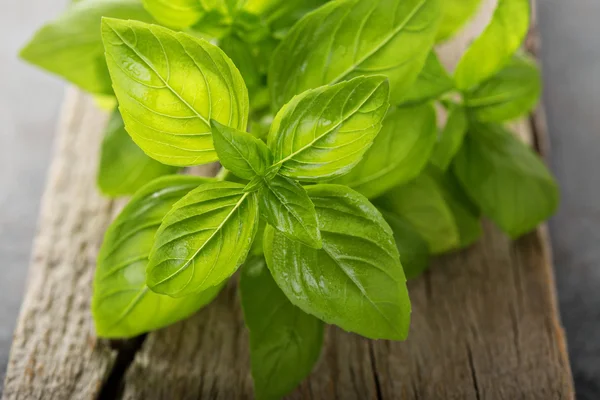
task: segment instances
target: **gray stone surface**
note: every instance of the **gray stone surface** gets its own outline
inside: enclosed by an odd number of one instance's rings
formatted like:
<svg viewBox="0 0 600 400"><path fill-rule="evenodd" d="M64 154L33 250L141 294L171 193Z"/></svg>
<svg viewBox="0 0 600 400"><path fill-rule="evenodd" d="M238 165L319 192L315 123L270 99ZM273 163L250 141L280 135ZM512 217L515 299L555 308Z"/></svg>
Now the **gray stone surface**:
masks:
<svg viewBox="0 0 600 400"><path fill-rule="evenodd" d="M600 399L600 188L600 73L600 2L596 0L538 0L538 11L544 45L542 52L546 87L544 96L552 142L552 166L562 186L562 206L550 225L555 254L556 276L563 322L566 328L578 400ZM35 231L39 205L51 152L53 136L63 91L62 82L16 60L17 50L42 22L52 18L65 6L67 0L0 0L0 139L0 283L0 386L7 359L12 333L23 293L32 239Z"/></svg>

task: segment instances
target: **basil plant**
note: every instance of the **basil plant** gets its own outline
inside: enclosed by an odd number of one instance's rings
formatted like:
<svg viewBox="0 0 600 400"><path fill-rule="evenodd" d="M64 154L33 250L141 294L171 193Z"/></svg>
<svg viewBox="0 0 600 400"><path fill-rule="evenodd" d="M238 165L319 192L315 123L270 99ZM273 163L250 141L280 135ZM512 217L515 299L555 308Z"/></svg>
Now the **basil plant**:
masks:
<svg viewBox="0 0 600 400"><path fill-rule="evenodd" d="M240 268L240 298L249 335L252 374L257 398L278 398L292 391L310 372L319 358L326 323L372 339L404 340L408 335L411 309L405 278L415 278L427 268L430 256L463 248L475 242L482 234L481 219L487 217L514 239L528 232L554 212L558 203L557 185L538 156L512 133L506 123L529 113L540 96L540 74L533 60L520 50L531 18L529 0L500 0L486 30L471 44L453 72L447 71L436 55L436 44L450 38L476 13L480 0L169 0L82 0L72 4L62 16L42 28L20 53L24 59L64 78L95 96L103 105L115 104L101 148L97 185L107 196L133 195L106 233L95 273L92 310L98 336L112 338L132 337L182 320L211 302ZM188 167L219 162L223 169L214 179L181 173Z"/></svg>

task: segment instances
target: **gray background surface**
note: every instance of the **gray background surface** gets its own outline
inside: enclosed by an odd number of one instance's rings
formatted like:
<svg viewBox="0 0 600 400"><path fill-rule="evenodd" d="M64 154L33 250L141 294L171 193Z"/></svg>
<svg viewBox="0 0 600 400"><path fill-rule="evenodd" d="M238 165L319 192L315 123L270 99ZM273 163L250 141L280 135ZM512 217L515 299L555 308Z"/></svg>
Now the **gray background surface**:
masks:
<svg viewBox="0 0 600 400"><path fill-rule="evenodd" d="M545 79L545 101L552 144L552 167L562 187L562 206L550 225L555 257L555 270L563 322L566 328L572 366L579 400L600 400L600 184L600 16L600 0L538 0L538 13L543 42L542 55ZM31 246L35 231L39 206L52 150L53 137L64 89L63 83L18 61L15 56L19 48L41 24L57 15L66 4L67 0L0 0L0 117L0 387L3 380L12 334L23 294Z"/></svg>
<svg viewBox="0 0 600 400"><path fill-rule="evenodd" d="M49 19L54 18L65 6L68 0L0 0L0 392L2 385L12 336L24 289L31 247L36 227L39 206L52 151L53 138L65 85L58 79L47 75L17 60L16 55L19 49L39 26Z"/></svg>
<svg viewBox="0 0 600 400"><path fill-rule="evenodd" d="M578 399L593 400L600 399L600 42L600 0L539 0L538 4L542 38L542 59L545 77L545 93L544 97L552 146L551 164L561 186L562 194L562 204L558 213L551 221L550 225L555 261L555 272L563 324L566 328L569 350Z"/></svg>

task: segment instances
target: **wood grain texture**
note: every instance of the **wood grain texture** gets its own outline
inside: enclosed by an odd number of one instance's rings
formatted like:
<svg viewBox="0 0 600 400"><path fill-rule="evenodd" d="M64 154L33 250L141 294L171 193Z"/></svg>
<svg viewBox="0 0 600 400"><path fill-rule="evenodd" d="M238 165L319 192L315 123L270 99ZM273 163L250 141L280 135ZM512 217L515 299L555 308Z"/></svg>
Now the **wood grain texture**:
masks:
<svg viewBox="0 0 600 400"><path fill-rule="evenodd" d="M95 188L95 175L99 145L106 115L97 111L90 98L70 89L63 112L54 159L43 199L40 220L29 272L27 289L14 337L4 388L4 399L44 399L95 398L112 367L116 354L106 343L96 340L89 310L91 287L96 255L112 214L112 203L99 196Z"/></svg>
<svg viewBox="0 0 600 400"><path fill-rule="evenodd" d="M235 281L231 282L214 303L187 320L148 335L127 369L117 390L101 391L114 367L116 354L104 341L94 341L89 302L95 257L105 228L119 206L101 199L94 186L98 147L105 116L97 111L87 97L72 92L66 106L57 151L44 201L40 229L30 272L30 282L15 337L4 395L6 399L89 399L96 398L151 399L237 399L252 398L247 335L241 316ZM288 398L296 399L573 399L573 393L565 343L556 307L549 246L544 227L514 242L486 222L484 237L470 249L437 258L428 273L409 284L413 307L413 322L409 339L405 342L370 341L332 327L328 329L323 353L314 373ZM454 44L444 46L442 57L450 65L489 16L494 0L485 0L482 13ZM523 139L534 144L545 143L545 130L533 119L535 138L526 120L516 127Z"/></svg>

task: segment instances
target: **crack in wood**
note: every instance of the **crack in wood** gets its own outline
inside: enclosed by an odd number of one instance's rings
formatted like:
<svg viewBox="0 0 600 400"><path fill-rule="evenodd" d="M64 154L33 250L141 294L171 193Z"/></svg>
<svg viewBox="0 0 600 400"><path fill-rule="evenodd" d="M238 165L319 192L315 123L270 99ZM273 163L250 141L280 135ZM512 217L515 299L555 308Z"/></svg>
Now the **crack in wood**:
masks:
<svg viewBox="0 0 600 400"><path fill-rule="evenodd" d="M376 363L376 359L373 346L375 345L371 342L368 343L369 351L369 356L371 364L372 371L376 394L376 398L379 400L383 400L383 396Z"/></svg>
<svg viewBox="0 0 600 400"><path fill-rule="evenodd" d="M470 368L473 385L475 392L476 400L481 400L481 399L480 389L477 377L476 369L474 363L472 352L470 347L467 343L467 353L469 368Z"/></svg>
<svg viewBox="0 0 600 400"><path fill-rule="evenodd" d="M120 398L124 382L124 377L134 360L136 355L141 348L147 336L146 334L127 340L110 340L110 347L118 352L114 363L106 379L100 389L97 400L114 400Z"/></svg>

